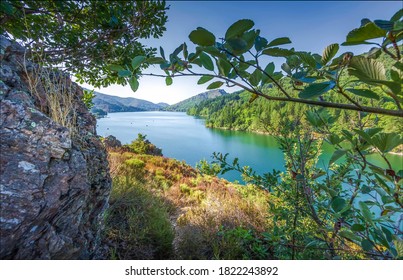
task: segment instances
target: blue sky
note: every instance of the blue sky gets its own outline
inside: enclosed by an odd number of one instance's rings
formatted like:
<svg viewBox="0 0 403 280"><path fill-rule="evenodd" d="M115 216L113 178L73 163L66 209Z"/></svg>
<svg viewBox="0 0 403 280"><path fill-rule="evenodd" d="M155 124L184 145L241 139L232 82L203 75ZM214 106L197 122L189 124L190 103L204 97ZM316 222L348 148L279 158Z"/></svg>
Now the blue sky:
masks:
<svg viewBox="0 0 403 280"><path fill-rule="evenodd" d="M187 43L190 51L195 48L188 38L190 32L200 26L205 28L215 34L217 38L222 37L229 26L234 22L243 18L253 19L256 28L261 30L261 35L269 40L279 37L290 37L292 44L283 46L293 47L297 50L321 53L326 46L333 43L340 43L344 42L346 34L353 29L359 27L362 18L377 19L388 19L402 6L401 1L266 1L168 1L170 8L167 13L168 17L167 30L159 40L152 39L142 41L149 46L156 47L163 46L167 55L183 42ZM164 79L152 77L141 77L139 90L135 93L131 92L130 87L112 86L95 90L103 93L125 97L133 97L148 100L154 102L164 102L172 104L207 90L205 85L197 85L198 78L181 77L174 79L173 85L166 87ZM339 52L352 51L356 53L361 53L368 50L368 47L341 47ZM148 69L146 72L159 73L159 66ZM279 68L284 59L273 60ZM235 89L231 87L230 92Z"/></svg>

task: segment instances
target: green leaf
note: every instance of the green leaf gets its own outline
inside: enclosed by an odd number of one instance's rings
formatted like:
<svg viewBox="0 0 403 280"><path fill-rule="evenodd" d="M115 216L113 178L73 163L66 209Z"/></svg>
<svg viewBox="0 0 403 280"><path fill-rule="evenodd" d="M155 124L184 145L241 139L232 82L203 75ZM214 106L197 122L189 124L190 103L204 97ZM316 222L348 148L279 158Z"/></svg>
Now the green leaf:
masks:
<svg viewBox="0 0 403 280"><path fill-rule="evenodd" d="M240 38L233 38L226 41L236 54L239 54L245 52L247 48L247 43L244 39Z"/></svg>
<svg viewBox="0 0 403 280"><path fill-rule="evenodd" d="M215 77L211 76L203 76L198 80L197 84L203 84L213 79Z"/></svg>
<svg viewBox="0 0 403 280"><path fill-rule="evenodd" d="M339 45L337 44L332 44L328 46L327 46L323 52L321 61L323 65L326 65L337 53L339 49Z"/></svg>
<svg viewBox="0 0 403 280"><path fill-rule="evenodd" d="M373 247L373 243L367 239L364 239L363 241L362 239L361 246L362 247L364 251L370 251Z"/></svg>
<svg viewBox="0 0 403 280"><path fill-rule="evenodd" d="M209 89L215 89L221 87L223 84L223 82L219 81L217 81L212 83L206 88Z"/></svg>
<svg viewBox="0 0 403 280"><path fill-rule="evenodd" d="M353 224L350 229L355 232L359 231L360 232L365 230L365 226L361 224Z"/></svg>
<svg viewBox="0 0 403 280"><path fill-rule="evenodd" d="M291 50L284 49L278 48L269 48L264 50L263 49L262 54L263 54L275 57L286 57L294 54L295 53Z"/></svg>
<svg viewBox="0 0 403 280"><path fill-rule="evenodd" d="M291 76L292 75L290 66L286 63L283 63L281 66L282 70L284 70L287 74Z"/></svg>
<svg viewBox="0 0 403 280"><path fill-rule="evenodd" d="M189 36L189 39L194 43L201 46L213 46L215 43L216 38L215 37L212 33L205 29L200 27L196 28L198 29L192 31Z"/></svg>
<svg viewBox="0 0 403 280"><path fill-rule="evenodd" d="M376 26L377 26L382 29L386 31L390 31L393 30L394 26L394 22L393 21L381 20L375 20L374 22Z"/></svg>
<svg viewBox="0 0 403 280"><path fill-rule="evenodd" d="M335 87L335 83L332 81L328 81L330 82L317 83L308 85L304 90L299 93L299 97L305 99L313 98L319 96Z"/></svg>
<svg viewBox="0 0 403 280"><path fill-rule="evenodd" d="M132 59L131 63L133 70L135 70L140 67L141 64L145 59L147 57L143 56L136 56L136 57Z"/></svg>
<svg viewBox="0 0 403 280"><path fill-rule="evenodd" d="M185 43L183 43L183 54L185 59L189 58L188 57L188 53L187 44Z"/></svg>
<svg viewBox="0 0 403 280"><path fill-rule="evenodd" d="M268 75L272 76L274 72L275 68L275 66L273 62L271 62L265 67L264 72L267 74L262 73L262 85L268 82L269 81L269 77L266 75Z"/></svg>
<svg viewBox="0 0 403 280"><path fill-rule="evenodd" d="M201 51L205 51L204 52L209 54L215 57L219 57L225 59L227 56L214 46L210 46L206 47L200 48Z"/></svg>
<svg viewBox="0 0 403 280"><path fill-rule="evenodd" d="M393 16L392 16L390 20L393 21L399 21L403 16L403 9L398 10Z"/></svg>
<svg viewBox="0 0 403 280"><path fill-rule="evenodd" d="M380 98L376 93L370 90L365 89L361 89L347 88L346 90L358 96L374 99L379 100Z"/></svg>
<svg viewBox="0 0 403 280"><path fill-rule="evenodd" d="M271 62L265 67L264 72L265 72L270 75L272 75L274 73L275 67L274 63L272 62Z"/></svg>
<svg viewBox="0 0 403 280"><path fill-rule="evenodd" d="M165 81L167 86L172 85L173 81L172 77L168 76L169 77L166 77Z"/></svg>
<svg viewBox="0 0 403 280"><path fill-rule="evenodd" d="M280 45L289 44L291 43L290 39L287 37L279 37L281 38L277 38L271 41L267 46L267 47L271 47Z"/></svg>
<svg viewBox="0 0 403 280"><path fill-rule="evenodd" d="M401 239L395 239L393 242L395 246L397 252L397 256L399 257L403 257L403 240Z"/></svg>
<svg viewBox="0 0 403 280"><path fill-rule="evenodd" d="M346 229L341 231L340 230L339 235L353 241L360 242L361 240L361 238L353 233L352 231L348 230L347 231Z"/></svg>
<svg viewBox="0 0 403 280"><path fill-rule="evenodd" d="M125 70L122 66L118 65L108 65L107 68L112 71L118 72L119 71Z"/></svg>
<svg viewBox="0 0 403 280"><path fill-rule="evenodd" d="M372 47L366 56L367 58L376 59L380 56L381 52L382 54L381 48L375 47L373 47L373 49Z"/></svg>
<svg viewBox="0 0 403 280"><path fill-rule="evenodd" d="M375 60L362 57L353 57L350 63L349 74L355 76L361 80L366 81L386 80L385 69L382 63Z"/></svg>
<svg viewBox="0 0 403 280"><path fill-rule="evenodd" d="M336 212L340 212L346 205L346 200L340 197L335 197L337 198L334 198L331 205L332 209Z"/></svg>
<svg viewBox="0 0 403 280"><path fill-rule="evenodd" d="M145 61L149 64L160 64L165 62L165 60L161 57L151 57L149 58Z"/></svg>
<svg viewBox="0 0 403 280"><path fill-rule="evenodd" d="M267 47L268 42L265 38L258 36L257 36L255 40L255 48L257 52L258 52Z"/></svg>
<svg viewBox="0 0 403 280"><path fill-rule="evenodd" d="M367 205L364 202L360 201L359 204L359 206L361 210L361 212L364 218L367 222L368 223L373 224L373 217L371 212Z"/></svg>
<svg viewBox="0 0 403 280"><path fill-rule="evenodd" d="M0 8L1 12L5 12L8 15L13 15L15 11L15 8L9 3L5 1L3 2L4 1L0 2Z"/></svg>
<svg viewBox="0 0 403 280"><path fill-rule="evenodd" d="M313 56L309 53L305 52L298 52L297 55L304 63L312 68L316 68L316 65L317 63Z"/></svg>
<svg viewBox="0 0 403 280"><path fill-rule="evenodd" d="M262 77L262 73L259 69L255 69L255 70L249 77L249 81L253 86L257 86L260 82Z"/></svg>
<svg viewBox="0 0 403 280"><path fill-rule="evenodd" d="M231 64L225 59L219 58L217 62L217 63L219 70L220 74L226 77L228 76L232 68Z"/></svg>
<svg viewBox="0 0 403 280"><path fill-rule="evenodd" d="M241 19L230 26L226 32L225 37L226 40L232 39L232 38L241 36L243 33L249 30L254 26L254 22L252 20L246 19Z"/></svg>
<svg viewBox="0 0 403 280"><path fill-rule="evenodd" d="M118 76L121 77L127 77L132 75L132 72L128 70L122 70L118 71Z"/></svg>
<svg viewBox="0 0 403 280"><path fill-rule="evenodd" d="M347 150L336 150L333 154L331 158L330 159L329 164L332 164L333 163L343 156L347 153Z"/></svg>
<svg viewBox="0 0 403 280"><path fill-rule="evenodd" d="M367 142L372 145L373 145L373 142L371 136L366 133L365 131L357 129L353 129L353 131L357 133L362 138Z"/></svg>
<svg viewBox="0 0 403 280"><path fill-rule="evenodd" d="M139 86L139 83L136 77L134 76L133 76L128 80L130 81L128 81L131 88L133 92L136 92Z"/></svg>
<svg viewBox="0 0 403 280"><path fill-rule="evenodd" d="M373 145L377 147L382 153L386 153L389 152L398 146L402 144L403 144L403 140L401 136L397 133L393 132L391 133L379 133L372 137L372 141Z"/></svg>
<svg viewBox="0 0 403 280"><path fill-rule="evenodd" d="M254 93L253 93L250 99L249 98L249 103L251 103L256 100L259 96L260 95L258 95Z"/></svg>
<svg viewBox="0 0 403 280"><path fill-rule="evenodd" d="M177 57L180 52L183 51L183 44L180 45L180 46L176 48L172 54L173 57Z"/></svg>
<svg viewBox="0 0 403 280"><path fill-rule="evenodd" d="M163 59L166 60L165 54L163 49L164 48L160 47L160 53Z"/></svg>
<svg viewBox="0 0 403 280"><path fill-rule="evenodd" d="M212 60L209 55L208 55L203 52L201 53L200 53L199 57L202 64L207 70L214 71L214 65Z"/></svg>
<svg viewBox="0 0 403 280"><path fill-rule="evenodd" d="M345 45L347 43L360 43L367 40L372 39L384 37L386 36L386 31L379 28L376 24L372 22L368 22L368 23L364 25L349 32L346 39L346 42L341 45Z"/></svg>

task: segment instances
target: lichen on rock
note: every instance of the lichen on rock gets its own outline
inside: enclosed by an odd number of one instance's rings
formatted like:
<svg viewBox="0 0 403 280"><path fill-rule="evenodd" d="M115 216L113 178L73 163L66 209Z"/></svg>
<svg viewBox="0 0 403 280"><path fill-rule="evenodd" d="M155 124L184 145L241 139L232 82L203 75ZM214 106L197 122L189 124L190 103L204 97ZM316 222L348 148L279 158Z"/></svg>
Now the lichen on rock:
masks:
<svg viewBox="0 0 403 280"><path fill-rule="evenodd" d="M23 47L0 36L0 150L0 259L85 259L102 258L98 251L103 214L108 205L111 183L105 149L96 134L96 119L90 113L81 99L83 93L81 87L71 81L68 76L51 70L43 72L35 71L39 66L27 60ZM70 90L61 94L69 94L69 110L63 117L70 127L64 125L52 116L52 110L46 90L49 85L44 82L59 82L63 87L68 86ZM39 75L35 86L36 94L34 94L29 75ZM65 100L56 105L66 108ZM50 77L42 77L43 73L51 73Z"/></svg>

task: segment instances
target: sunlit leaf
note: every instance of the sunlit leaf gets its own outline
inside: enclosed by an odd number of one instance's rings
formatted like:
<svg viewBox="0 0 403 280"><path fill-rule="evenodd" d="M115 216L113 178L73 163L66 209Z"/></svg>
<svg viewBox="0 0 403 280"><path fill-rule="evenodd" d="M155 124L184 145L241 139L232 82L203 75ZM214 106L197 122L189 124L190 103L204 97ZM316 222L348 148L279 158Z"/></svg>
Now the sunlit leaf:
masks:
<svg viewBox="0 0 403 280"><path fill-rule="evenodd" d="M379 28L376 24L372 22L368 22L368 23L364 25L349 32L346 39L346 42L341 45L346 45L346 43L360 43L370 39L380 38L386 36L386 31Z"/></svg>
<svg viewBox="0 0 403 280"><path fill-rule="evenodd" d="M256 99L260 96L256 94L252 94L251 98L249 99L249 103L251 103L256 100Z"/></svg>
<svg viewBox="0 0 403 280"><path fill-rule="evenodd" d="M323 65L326 65L337 53L339 49L339 45L337 44L332 44L328 46L327 46L323 52L321 61Z"/></svg>
<svg viewBox="0 0 403 280"><path fill-rule="evenodd" d="M172 77L169 76L165 78L165 81L167 86L172 85L173 81Z"/></svg>
<svg viewBox="0 0 403 280"><path fill-rule="evenodd" d="M221 87L223 84L223 82L219 81L217 81L212 83L206 88L209 89L215 89Z"/></svg>
<svg viewBox="0 0 403 280"><path fill-rule="evenodd" d="M203 76L198 80L197 84L203 84L213 79L215 77L211 76Z"/></svg>

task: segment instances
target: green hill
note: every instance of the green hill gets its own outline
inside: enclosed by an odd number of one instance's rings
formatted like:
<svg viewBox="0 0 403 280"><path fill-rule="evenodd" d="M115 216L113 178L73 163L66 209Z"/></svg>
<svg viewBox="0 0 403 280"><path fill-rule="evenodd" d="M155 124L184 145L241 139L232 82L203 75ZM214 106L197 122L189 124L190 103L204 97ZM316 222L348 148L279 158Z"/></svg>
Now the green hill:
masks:
<svg viewBox="0 0 403 280"><path fill-rule="evenodd" d="M94 105L93 110L98 110L100 109L104 111L109 113L118 112L127 112L148 111L157 111L165 108L169 104L161 103L155 104L151 102L145 100L128 97L130 98L125 98L103 94L98 92L94 92L96 97L93 100Z"/></svg>
<svg viewBox="0 0 403 280"><path fill-rule="evenodd" d="M224 96L228 94L225 90L219 89L215 90L212 90L205 92L199 94L190 98L184 100L180 102L164 108L164 110L168 111L185 112L190 108L197 105L203 101L216 98L217 97Z"/></svg>

